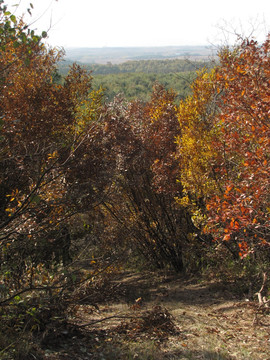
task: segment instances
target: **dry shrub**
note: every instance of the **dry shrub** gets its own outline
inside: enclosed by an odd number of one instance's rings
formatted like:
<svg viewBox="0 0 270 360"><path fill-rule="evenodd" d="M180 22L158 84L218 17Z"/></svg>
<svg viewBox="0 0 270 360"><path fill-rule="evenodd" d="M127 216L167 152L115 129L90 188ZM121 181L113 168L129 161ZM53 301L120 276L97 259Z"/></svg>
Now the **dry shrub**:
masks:
<svg viewBox="0 0 270 360"><path fill-rule="evenodd" d="M118 270L111 267L107 270L98 275L94 275L87 280L82 282L80 286L75 289L73 295L73 302L76 302L78 304L85 304L94 306L106 302L113 301L118 299L122 293L121 284L113 281L114 277L118 272Z"/></svg>

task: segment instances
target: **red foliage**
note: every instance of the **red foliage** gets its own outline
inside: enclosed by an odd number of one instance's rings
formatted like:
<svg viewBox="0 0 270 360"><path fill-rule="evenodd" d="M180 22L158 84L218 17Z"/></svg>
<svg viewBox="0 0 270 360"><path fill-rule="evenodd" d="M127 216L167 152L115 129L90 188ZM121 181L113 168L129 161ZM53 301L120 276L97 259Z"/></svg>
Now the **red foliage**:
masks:
<svg viewBox="0 0 270 360"><path fill-rule="evenodd" d="M224 233L223 238L224 242L234 238L239 244L241 257L258 246L270 246L270 209L269 205L270 165L270 125L269 121L270 105L270 39L269 35L265 42L261 45L254 41L245 40L238 48L231 50L225 49L219 54L220 64L217 69L216 85L221 95L219 104L220 112L215 118L216 125L222 130L218 141L215 145L220 155L219 160L215 165L215 169L222 191L208 202L208 208L210 216L210 223L214 225L219 224Z"/></svg>

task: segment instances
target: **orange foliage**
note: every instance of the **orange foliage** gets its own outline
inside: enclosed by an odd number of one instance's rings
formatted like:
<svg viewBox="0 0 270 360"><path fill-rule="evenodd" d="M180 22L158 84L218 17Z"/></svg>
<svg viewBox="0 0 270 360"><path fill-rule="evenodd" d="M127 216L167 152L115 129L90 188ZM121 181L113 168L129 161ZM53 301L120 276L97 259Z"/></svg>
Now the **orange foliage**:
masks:
<svg viewBox="0 0 270 360"><path fill-rule="evenodd" d="M220 63L210 75L199 75L193 87L193 95L180 104L179 117L181 132L178 141L181 172L181 177L188 192L194 197L202 196L206 205L207 227L218 238L228 241L234 241L239 244L241 256L254 250L258 246L270 246L270 206L269 202L270 168L270 128L269 119L270 97L270 37L261 45L252 40L246 40L239 46L231 50L223 49L219 54Z"/></svg>

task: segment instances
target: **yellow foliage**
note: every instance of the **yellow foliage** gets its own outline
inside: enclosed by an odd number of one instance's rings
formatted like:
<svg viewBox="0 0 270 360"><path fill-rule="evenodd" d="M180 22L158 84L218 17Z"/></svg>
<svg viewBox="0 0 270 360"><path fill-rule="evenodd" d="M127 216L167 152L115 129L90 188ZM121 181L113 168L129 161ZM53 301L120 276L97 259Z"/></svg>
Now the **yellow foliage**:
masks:
<svg viewBox="0 0 270 360"><path fill-rule="evenodd" d="M216 113L215 102L215 96L217 96L217 91L214 86L215 70L213 70L209 73L204 70L198 72L197 78L192 85L192 94L180 103L178 111L178 116L180 127L180 134L177 139L178 148L181 172L180 173L182 185L187 192L192 194L197 198L199 198L213 189L215 181L211 176L213 160L216 153L214 146L214 139L217 134L217 126L214 127L212 121Z"/></svg>
<svg viewBox="0 0 270 360"><path fill-rule="evenodd" d="M83 132L96 121L97 121L100 113L100 110L102 106L103 92L103 91L102 87L98 90L89 92L88 96L79 103L76 108L76 112L75 131L77 134L81 134Z"/></svg>

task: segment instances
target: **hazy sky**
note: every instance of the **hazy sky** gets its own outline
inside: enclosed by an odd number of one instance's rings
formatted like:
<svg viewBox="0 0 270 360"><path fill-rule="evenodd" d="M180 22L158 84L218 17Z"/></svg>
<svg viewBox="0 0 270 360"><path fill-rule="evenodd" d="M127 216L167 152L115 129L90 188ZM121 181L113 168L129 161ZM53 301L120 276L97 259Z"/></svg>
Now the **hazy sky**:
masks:
<svg viewBox="0 0 270 360"><path fill-rule="evenodd" d="M251 29L255 29L256 38L262 41L270 30L270 0L162 0L57 0L6 0L6 5L21 3L15 14L25 12L31 1L34 6L32 19L26 18L28 22L42 17L31 26L40 30L47 30L50 26L48 43L54 46L75 47L150 46L183 45L208 45L212 43L219 45L224 42L228 32L236 30L240 33L249 35ZM220 28L226 28L225 33Z"/></svg>

